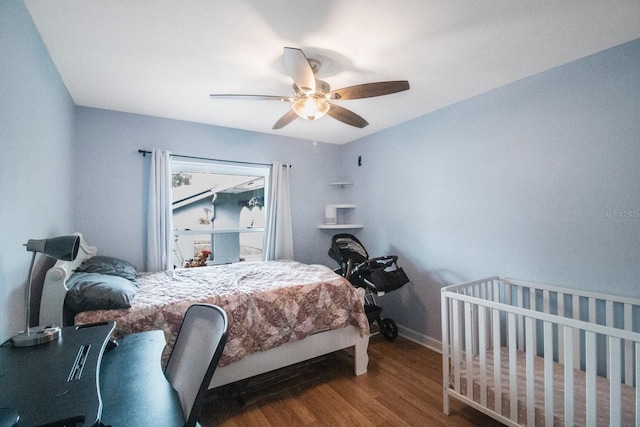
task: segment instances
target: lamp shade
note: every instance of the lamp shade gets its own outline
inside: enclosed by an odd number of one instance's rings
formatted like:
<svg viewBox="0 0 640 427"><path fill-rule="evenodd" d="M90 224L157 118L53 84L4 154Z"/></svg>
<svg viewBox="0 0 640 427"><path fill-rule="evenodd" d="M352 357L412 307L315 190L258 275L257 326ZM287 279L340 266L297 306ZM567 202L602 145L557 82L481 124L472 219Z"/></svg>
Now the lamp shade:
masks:
<svg viewBox="0 0 640 427"><path fill-rule="evenodd" d="M313 121L326 115L330 108L330 106L324 98L313 95L311 97L299 99L293 103L292 108L298 116L306 120Z"/></svg>
<svg viewBox="0 0 640 427"><path fill-rule="evenodd" d="M27 250L33 253L27 281L25 296L26 330L13 336L11 341L15 347L28 347L56 340L60 337L61 328L53 325L39 326L35 328L30 328L30 317L32 274L36 253L42 253L57 260L72 261L77 257L81 238L77 235L66 235L45 239L29 239L25 246Z"/></svg>
<svg viewBox="0 0 640 427"><path fill-rule="evenodd" d="M72 261L75 259L78 253L80 241L80 237L76 235L67 235L63 236L59 236L46 239L29 239L26 245L27 251L44 253L48 256L59 260Z"/></svg>

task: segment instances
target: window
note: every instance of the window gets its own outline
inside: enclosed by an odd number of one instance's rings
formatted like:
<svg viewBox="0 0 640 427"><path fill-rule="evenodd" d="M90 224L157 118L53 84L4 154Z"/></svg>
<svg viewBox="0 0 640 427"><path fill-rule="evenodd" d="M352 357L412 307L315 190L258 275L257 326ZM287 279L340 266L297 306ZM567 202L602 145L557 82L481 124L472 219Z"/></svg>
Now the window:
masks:
<svg viewBox="0 0 640 427"><path fill-rule="evenodd" d="M265 224L265 189L268 184L269 166L241 165L216 162L173 160L172 165L172 209L174 233L173 251L175 267L191 267L222 264L243 261L256 261L262 259Z"/></svg>

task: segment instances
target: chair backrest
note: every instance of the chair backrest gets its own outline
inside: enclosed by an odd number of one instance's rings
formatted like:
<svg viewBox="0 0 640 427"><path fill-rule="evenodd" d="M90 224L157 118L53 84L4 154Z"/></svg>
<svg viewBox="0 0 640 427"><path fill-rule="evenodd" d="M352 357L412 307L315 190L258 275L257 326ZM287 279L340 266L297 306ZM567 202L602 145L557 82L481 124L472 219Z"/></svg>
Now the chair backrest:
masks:
<svg viewBox="0 0 640 427"><path fill-rule="evenodd" d="M195 426L210 382L223 351L226 342L228 326L228 320L225 311L217 306L205 304L195 304L189 307L185 315L173 349L165 370L165 375L179 395L185 420L185 426Z"/></svg>

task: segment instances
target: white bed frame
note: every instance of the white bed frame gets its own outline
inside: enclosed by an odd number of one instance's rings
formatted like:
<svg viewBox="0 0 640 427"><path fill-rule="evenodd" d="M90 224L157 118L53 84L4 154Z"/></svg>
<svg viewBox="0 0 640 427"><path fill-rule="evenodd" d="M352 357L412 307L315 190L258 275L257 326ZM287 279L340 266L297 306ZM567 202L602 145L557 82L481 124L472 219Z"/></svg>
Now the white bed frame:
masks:
<svg viewBox="0 0 640 427"><path fill-rule="evenodd" d="M209 388L217 387L304 361L343 349L352 351L354 359L354 375L361 375L367 372L368 362L367 350L370 336L360 336L359 329L353 326L349 326L344 328L318 333L299 341L293 341L263 352L252 354L230 365L217 368ZM77 258L71 262L59 260L46 274L42 294L39 321L40 325L63 325L63 308L65 295L67 291L66 282L75 269L86 259L96 255L98 249L87 244L80 233L74 233L81 238L80 246Z"/></svg>
<svg viewBox="0 0 640 427"><path fill-rule="evenodd" d="M493 277L485 279L442 288L442 314L444 413L449 414L449 398L455 398L510 426L597 425L640 425L640 300Z"/></svg>

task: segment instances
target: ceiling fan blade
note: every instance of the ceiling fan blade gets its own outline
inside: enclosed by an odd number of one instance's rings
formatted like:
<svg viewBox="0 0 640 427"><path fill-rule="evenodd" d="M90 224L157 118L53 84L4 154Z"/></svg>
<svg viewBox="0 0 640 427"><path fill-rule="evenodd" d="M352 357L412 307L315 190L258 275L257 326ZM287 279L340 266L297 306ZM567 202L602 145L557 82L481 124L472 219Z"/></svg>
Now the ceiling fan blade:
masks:
<svg viewBox="0 0 640 427"><path fill-rule="evenodd" d="M329 104L330 108L327 114L335 119L340 121L344 123L355 127L362 128L366 127L369 123L365 119L353 112L342 107L333 104Z"/></svg>
<svg viewBox="0 0 640 427"><path fill-rule="evenodd" d="M328 93L328 98L332 100L342 100L357 99L380 96L404 91L409 89L409 82L405 80L406 81L393 81L370 83L353 86L335 90Z"/></svg>
<svg viewBox="0 0 640 427"><path fill-rule="evenodd" d="M294 97L286 96L259 95L230 94L212 94L209 96L215 98L234 99L257 100L278 100L287 102L291 102L295 99Z"/></svg>
<svg viewBox="0 0 640 427"><path fill-rule="evenodd" d="M294 82L300 89L306 93L311 93L315 91L315 76L307 58L301 50L297 48L285 47L284 50L284 58L286 67Z"/></svg>
<svg viewBox="0 0 640 427"><path fill-rule="evenodd" d="M287 125L297 118L299 116L292 110L290 110L284 115L274 124L273 129L280 129Z"/></svg>

